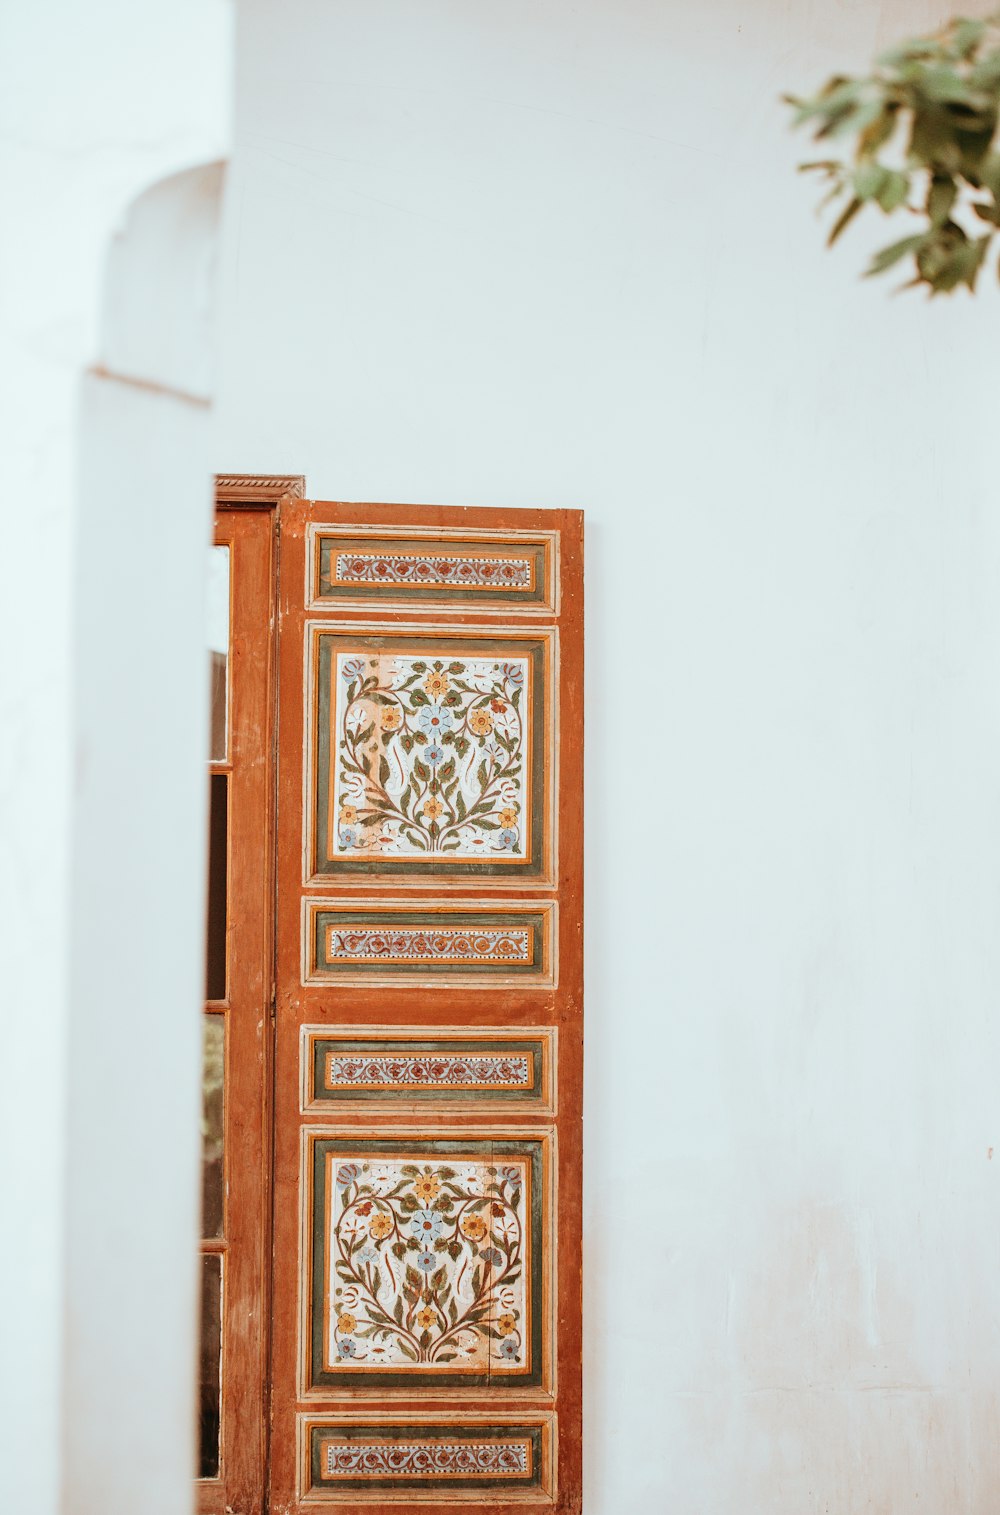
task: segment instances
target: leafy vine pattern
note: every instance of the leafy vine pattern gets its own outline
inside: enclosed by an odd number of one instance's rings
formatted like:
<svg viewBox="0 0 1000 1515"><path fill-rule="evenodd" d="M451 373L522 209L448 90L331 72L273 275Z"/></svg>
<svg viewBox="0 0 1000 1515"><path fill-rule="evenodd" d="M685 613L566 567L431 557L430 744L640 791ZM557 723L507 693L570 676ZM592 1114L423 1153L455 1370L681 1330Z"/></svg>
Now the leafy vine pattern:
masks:
<svg viewBox="0 0 1000 1515"><path fill-rule="evenodd" d="M336 851L343 853L476 856L506 853L518 857L526 856L524 802L527 741L523 708L526 661L517 659L501 663L482 659L429 661L396 656L371 658L355 655L339 659L339 675L344 687L338 731Z"/></svg>
<svg viewBox="0 0 1000 1515"><path fill-rule="evenodd" d="M451 1364L485 1370L491 1361L509 1370L524 1362L524 1264L523 1167L474 1165L461 1172L447 1165L392 1164L373 1170L368 1164L342 1163L336 1170L336 1207L331 1228L335 1280L331 1344L342 1366L365 1363L365 1367Z"/></svg>

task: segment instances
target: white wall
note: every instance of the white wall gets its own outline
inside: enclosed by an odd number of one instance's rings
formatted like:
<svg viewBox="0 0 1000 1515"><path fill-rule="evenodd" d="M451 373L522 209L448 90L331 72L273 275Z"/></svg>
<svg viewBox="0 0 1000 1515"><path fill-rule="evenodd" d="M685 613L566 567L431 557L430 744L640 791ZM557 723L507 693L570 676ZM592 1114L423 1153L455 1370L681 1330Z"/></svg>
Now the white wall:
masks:
<svg viewBox="0 0 1000 1515"><path fill-rule="evenodd" d="M930 305L856 279L880 226L825 254L811 186L792 173L808 144L788 139L780 91L811 86L936 16L930 3L626 0L367 0L242 0L236 154L226 224L224 360L215 454L218 469L304 472L315 496L586 509L589 551L587 1296L588 1515L851 1515L864 1511L997 1515L998 1424L1000 955L1000 541L995 482L997 292Z"/></svg>
<svg viewBox="0 0 1000 1515"><path fill-rule="evenodd" d="M191 750L204 726L204 661L184 663L200 633L202 548L209 527L210 485L185 401L108 380L90 381L81 419L84 373L95 362L114 362L135 343L101 350L102 282L110 243L135 195L160 177L226 152L230 112L231 7L227 0L7 0L0 8L0 194L6 215L0 243L0 409L2 413L4 584L0 607L0 1147L0 1510L26 1514L172 1512L189 1505L194 1367L192 1310L197 1194L197 964L202 921L191 902L173 910L170 967L138 982L134 960L155 911L197 878L203 787L191 788ZM144 763L158 737L157 717L176 743L153 751L144 838L159 855L137 861L137 830L123 824ZM164 687L151 723L127 680L146 656ZM143 560L168 579L159 621L137 625L132 596L148 607L155 591L136 577ZM90 726L74 719L75 683L86 655L80 692ZM148 1068L164 1081L137 1111ZM85 513L80 438L86 440L90 512ZM148 366L128 378L178 383ZM154 277L147 299L154 310L163 291ZM153 1166L136 1173L144 1142ZM140 874L152 866L158 873L150 892ZM182 836L165 857L162 840Z"/></svg>

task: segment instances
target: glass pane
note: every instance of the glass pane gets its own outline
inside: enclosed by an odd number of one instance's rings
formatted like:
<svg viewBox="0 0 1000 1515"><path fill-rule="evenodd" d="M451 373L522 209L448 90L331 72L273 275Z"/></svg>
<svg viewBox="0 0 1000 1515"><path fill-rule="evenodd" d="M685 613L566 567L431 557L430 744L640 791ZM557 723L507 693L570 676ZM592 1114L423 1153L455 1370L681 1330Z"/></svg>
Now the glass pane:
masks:
<svg viewBox="0 0 1000 1515"><path fill-rule="evenodd" d="M204 1017L203 1094L202 1132L203 1144L202 1189L202 1234L207 1240L223 1236L224 1194L223 1142L225 1053L225 1017L221 1014L209 1014Z"/></svg>
<svg viewBox="0 0 1000 1515"><path fill-rule="evenodd" d="M206 1000L225 1000L227 992L227 971L226 946L228 907L227 897L228 887L228 776L224 774L211 774L210 781L209 853L206 951Z"/></svg>
<svg viewBox="0 0 1000 1515"><path fill-rule="evenodd" d="M211 661L211 707L210 758L214 761L225 761L228 750L228 661L230 634L230 550L227 545L209 548L207 607L207 638Z"/></svg>
<svg viewBox="0 0 1000 1515"><path fill-rule="evenodd" d="M222 1258L217 1255L205 1255L202 1260L201 1314L200 1321L199 1478L215 1478L219 1476L220 1464L221 1335L222 1325Z"/></svg>

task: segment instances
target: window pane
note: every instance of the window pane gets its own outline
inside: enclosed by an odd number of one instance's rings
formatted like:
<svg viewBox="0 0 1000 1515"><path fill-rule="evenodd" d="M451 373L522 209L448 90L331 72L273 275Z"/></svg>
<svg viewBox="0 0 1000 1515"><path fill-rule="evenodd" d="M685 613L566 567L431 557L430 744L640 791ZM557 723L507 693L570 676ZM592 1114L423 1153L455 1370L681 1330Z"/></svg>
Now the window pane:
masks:
<svg viewBox="0 0 1000 1515"><path fill-rule="evenodd" d="M202 1134L203 1142L202 1193L202 1234L207 1240L223 1236L224 1206L224 1167L223 1163L225 1046L225 1017L219 1013L204 1016L203 1099Z"/></svg>
<svg viewBox="0 0 1000 1515"><path fill-rule="evenodd" d="M217 1255L205 1255L202 1260L201 1316L200 1323L199 1478L214 1478L219 1476L220 1466L221 1334L222 1310L222 1258Z"/></svg>
<svg viewBox="0 0 1000 1515"><path fill-rule="evenodd" d="M211 661L211 705L210 758L214 761L225 761L228 749L228 662L230 631L230 550L227 545L209 548L207 611L207 638Z"/></svg>
<svg viewBox="0 0 1000 1515"><path fill-rule="evenodd" d="M228 870L228 775L212 774L210 780L209 855L206 984L206 998L210 1000L225 1000L227 993L227 965L226 958Z"/></svg>

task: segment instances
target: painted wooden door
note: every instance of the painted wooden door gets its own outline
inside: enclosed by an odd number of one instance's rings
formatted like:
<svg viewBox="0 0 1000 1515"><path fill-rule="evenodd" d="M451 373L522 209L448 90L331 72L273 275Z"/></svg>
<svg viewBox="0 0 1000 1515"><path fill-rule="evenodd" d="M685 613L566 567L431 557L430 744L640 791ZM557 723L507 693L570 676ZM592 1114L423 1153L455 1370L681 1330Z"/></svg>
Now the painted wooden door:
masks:
<svg viewBox="0 0 1000 1515"><path fill-rule="evenodd" d="M279 618L275 1092L270 1488L275 1513L334 1503L358 1509L548 1508L579 1511L581 1426L582 520L579 512L511 512L284 500L279 507Z"/></svg>

